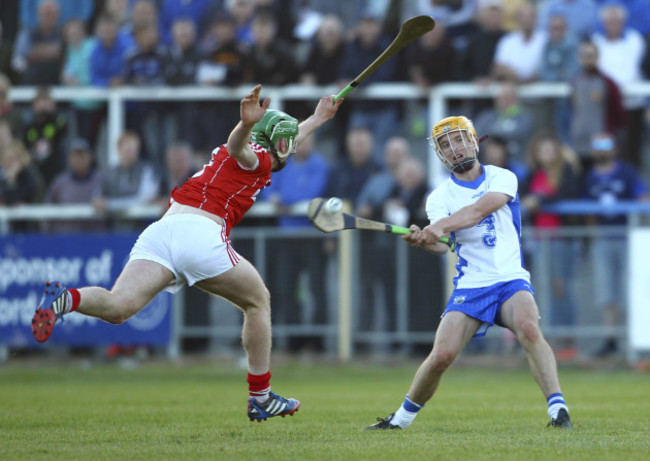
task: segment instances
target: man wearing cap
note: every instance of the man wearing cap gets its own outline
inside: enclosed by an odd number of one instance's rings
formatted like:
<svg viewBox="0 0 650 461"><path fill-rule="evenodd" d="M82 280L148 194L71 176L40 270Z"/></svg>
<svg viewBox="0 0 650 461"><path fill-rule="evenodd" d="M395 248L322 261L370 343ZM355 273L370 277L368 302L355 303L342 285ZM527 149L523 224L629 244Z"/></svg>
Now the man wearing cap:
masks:
<svg viewBox="0 0 650 461"><path fill-rule="evenodd" d="M605 206L611 206L622 200L647 200L648 196L647 188L640 176L631 164L617 158L617 150L614 135L601 131L593 136L591 142L592 168L585 173L582 195L584 199L596 201ZM595 307L602 310L604 325L611 328L620 322L622 306L626 306L624 282L626 252L621 249L625 244L624 235L609 235L594 238L591 254L593 258ZM602 226L625 226L628 217L624 214L602 214L588 217L588 224ZM617 337L609 336L595 355L601 357L610 356L618 351Z"/></svg>
<svg viewBox="0 0 650 461"><path fill-rule="evenodd" d="M86 140L78 137L71 142L68 152L66 170L56 176L47 192L46 202L52 204L90 204L92 200L101 194L101 174L95 167L92 152ZM49 231L60 232L89 231L104 230L104 222L97 220L80 221L66 220L64 221L46 223L46 227Z"/></svg>

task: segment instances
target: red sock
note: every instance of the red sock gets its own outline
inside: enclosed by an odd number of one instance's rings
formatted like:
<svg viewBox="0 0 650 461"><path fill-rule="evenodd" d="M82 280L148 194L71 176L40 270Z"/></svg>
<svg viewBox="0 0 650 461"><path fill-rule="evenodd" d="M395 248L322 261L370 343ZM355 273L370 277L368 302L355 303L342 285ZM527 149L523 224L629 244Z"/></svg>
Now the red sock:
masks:
<svg viewBox="0 0 650 461"><path fill-rule="evenodd" d="M70 312L74 311L79 307L80 301L80 294L78 290L76 289L70 288L72 289L67 289L70 294L72 302L72 305L70 309Z"/></svg>
<svg viewBox="0 0 650 461"><path fill-rule="evenodd" d="M261 375L255 375L248 373L247 381L249 384L249 395L259 401L264 401L268 398L270 391L270 381L271 375L270 371L268 371Z"/></svg>

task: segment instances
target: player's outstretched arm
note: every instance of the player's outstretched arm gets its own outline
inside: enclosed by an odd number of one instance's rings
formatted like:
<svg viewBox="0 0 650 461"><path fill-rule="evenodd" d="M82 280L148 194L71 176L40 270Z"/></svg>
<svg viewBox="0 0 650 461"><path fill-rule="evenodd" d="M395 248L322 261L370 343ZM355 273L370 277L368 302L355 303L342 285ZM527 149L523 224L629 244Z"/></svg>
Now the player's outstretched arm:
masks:
<svg viewBox="0 0 650 461"><path fill-rule="evenodd" d="M334 102L335 95L332 95L321 98L313 114L304 121L300 123L299 128L298 143L309 136L318 128L326 122L334 117L344 99L340 99Z"/></svg>
<svg viewBox="0 0 650 461"><path fill-rule="evenodd" d="M425 227L417 238L418 243L421 245L438 243L441 237L449 234L453 232L475 226L484 218L507 204L513 198L506 194L499 192L488 192L475 203L462 208L449 216L441 219Z"/></svg>
<svg viewBox="0 0 650 461"><path fill-rule="evenodd" d="M261 88L259 84L240 101L240 117L241 119L230 134L227 143L227 149L230 155L236 158L238 162L247 167L254 167L257 162L257 157L249 146L249 140L252 129L257 122L263 117L270 103L270 99L266 97L261 106L259 96Z"/></svg>

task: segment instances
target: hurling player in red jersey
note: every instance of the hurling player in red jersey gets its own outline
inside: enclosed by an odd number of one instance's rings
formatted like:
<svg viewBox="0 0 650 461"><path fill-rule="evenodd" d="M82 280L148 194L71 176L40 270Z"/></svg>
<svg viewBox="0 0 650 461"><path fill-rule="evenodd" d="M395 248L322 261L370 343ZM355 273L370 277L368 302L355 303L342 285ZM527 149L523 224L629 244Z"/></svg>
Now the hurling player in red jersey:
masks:
<svg viewBox="0 0 650 461"><path fill-rule="evenodd" d="M43 297L32 322L34 336L40 343L48 339L57 320L72 310L119 325L136 314L162 290L174 292L185 283L229 300L243 311L242 343L247 355L249 392L248 418L261 421L269 417L291 415L300 407L300 401L293 399L286 399L270 391L271 318L269 293L256 268L233 249L228 234L253 204L260 190L270 183L272 172L281 170L295 150L295 146L336 114L343 99L334 102L334 96L323 97L310 117L301 123L284 112L268 109L270 99L266 98L260 105L261 84L257 86L240 101L241 119L230 134L227 143L216 148L207 164L183 185L172 192L169 208L163 217L142 232L131 251L130 259L110 291L101 287L65 288L60 282L48 282Z"/></svg>

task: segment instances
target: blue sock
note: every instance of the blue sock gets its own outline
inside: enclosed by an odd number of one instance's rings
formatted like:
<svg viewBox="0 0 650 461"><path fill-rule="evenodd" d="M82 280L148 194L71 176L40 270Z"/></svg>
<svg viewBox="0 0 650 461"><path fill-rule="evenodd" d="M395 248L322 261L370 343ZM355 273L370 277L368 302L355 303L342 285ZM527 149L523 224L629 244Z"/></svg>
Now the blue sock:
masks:
<svg viewBox="0 0 650 461"><path fill-rule="evenodd" d="M554 393L547 397L548 407L548 413L551 419L556 419L558 413L560 409L565 409L568 413L568 407L565 401L562 393Z"/></svg>
<svg viewBox="0 0 650 461"><path fill-rule="evenodd" d="M406 411L408 411L413 413L417 413L424 405L417 404L413 402L409 399L408 394L407 394L404 401L402 405Z"/></svg>

